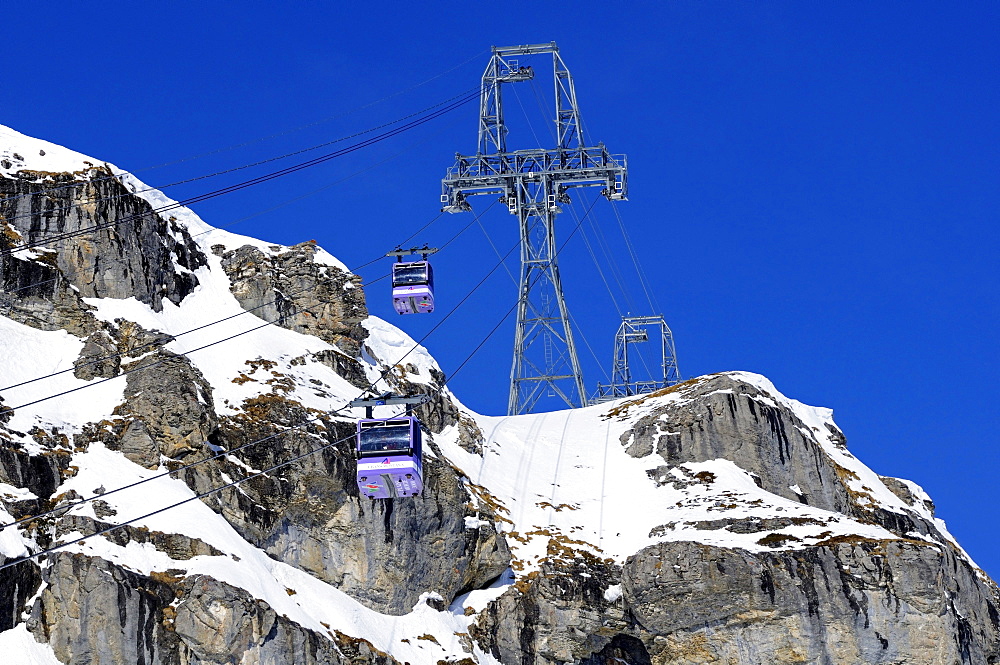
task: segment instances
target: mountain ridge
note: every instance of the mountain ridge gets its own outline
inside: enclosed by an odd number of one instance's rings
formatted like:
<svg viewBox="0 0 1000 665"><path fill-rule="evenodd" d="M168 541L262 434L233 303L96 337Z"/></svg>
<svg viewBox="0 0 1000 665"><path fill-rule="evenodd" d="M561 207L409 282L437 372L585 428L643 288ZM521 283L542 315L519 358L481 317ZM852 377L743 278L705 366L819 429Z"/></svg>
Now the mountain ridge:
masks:
<svg viewBox="0 0 1000 665"><path fill-rule="evenodd" d="M0 320L4 376L0 480L4 523L52 511L0 532L3 562L78 539L36 562L0 570L0 600L6 597L0 644L24 646L28 629L39 646L25 663L407 662L611 662L993 662L1000 657L997 588L948 533L923 489L909 481L879 476L851 455L830 411L788 399L760 374L736 372L700 377L658 393L574 410L512 417L487 417L463 407L431 354L401 330L367 313L360 281L339 260L309 241L288 248L216 229L124 170L0 127L0 222L4 226ZM353 414L343 407L365 387L437 396L417 412L429 428L425 495L413 501L369 502L359 496L353 478Z"/></svg>

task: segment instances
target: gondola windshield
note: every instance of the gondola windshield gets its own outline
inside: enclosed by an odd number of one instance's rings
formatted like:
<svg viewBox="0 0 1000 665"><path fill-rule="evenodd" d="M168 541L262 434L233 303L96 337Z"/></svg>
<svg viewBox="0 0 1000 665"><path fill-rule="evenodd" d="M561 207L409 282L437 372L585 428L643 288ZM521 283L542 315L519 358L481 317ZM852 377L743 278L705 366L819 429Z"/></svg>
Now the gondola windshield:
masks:
<svg viewBox="0 0 1000 665"><path fill-rule="evenodd" d="M365 423L359 433L359 452L363 455L367 453L385 453L395 451L406 451L412 447L410 432L411 428L409 420L400 420L398 421L387 421L376 423Z"/></svg>
<svg viewBox="0 0 1000 665"><path fill-rule="evenodd" d="M429 265L425 262L416 262L414 263L404 263L394 265L392 277L394 286L425 284L429 283Z"/></svg>

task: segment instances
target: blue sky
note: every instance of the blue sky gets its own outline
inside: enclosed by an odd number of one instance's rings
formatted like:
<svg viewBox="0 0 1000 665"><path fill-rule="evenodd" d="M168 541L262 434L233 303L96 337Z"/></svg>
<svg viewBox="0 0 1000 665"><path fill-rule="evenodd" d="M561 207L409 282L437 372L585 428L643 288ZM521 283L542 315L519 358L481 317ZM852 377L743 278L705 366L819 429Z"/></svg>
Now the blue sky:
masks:
<svg viewBox="0 0 1000 665"><path fill-rule="evenodd" d="M4 79L0 123L118 164L159 186L340 138L425 108L477 85L491 46L556 41L573 75L588 136L630 156L630 201L619 208L653 292L648 305L609 203L597 202L590 225L570 242L559 259L570 309L579 324L580 356L589 389L608 372L619 309L664 314L674 331L684 376L739 369L764 373L789 397L833 408L853 452L879 473L916 480L929 491L953 533L990 574L1000 574L996 479L998 284L998 30L998 4L864 3L718 2L626 3L582 1L567 9L564 3L310 3L291 8L244 3L105 3L87 6L12 3L5 6ZM286 244L315 239L351 266L368 263L436 216L441 177L457 152L475 152L477 109L472 103L416 130L309 170L193 207L211 224ZM500 270L425 343L447 371L459 365L513 303L517 291ZM486 414L505 411L513 331L509 320L460 373L452 386L467 404ZM482 231L474 225L435 258L442 316L497 262ZM370 309L420 337L439 319L394 316L382 280L369 290ZM517 240L515 219L494 207L481 220L501 252ZM275 165L168 188L174 198L188 197L265 172ZM466 214L438 219L414 241L442 244L472 219ZM509 147L535 147L543 120L514 114ZM616 298L608 293L584 240L597 244L599 231L614 262L601 262ZM387 271L388 261L361 271L368 281ZM538 109L527 87L517 102Z"/></svg>

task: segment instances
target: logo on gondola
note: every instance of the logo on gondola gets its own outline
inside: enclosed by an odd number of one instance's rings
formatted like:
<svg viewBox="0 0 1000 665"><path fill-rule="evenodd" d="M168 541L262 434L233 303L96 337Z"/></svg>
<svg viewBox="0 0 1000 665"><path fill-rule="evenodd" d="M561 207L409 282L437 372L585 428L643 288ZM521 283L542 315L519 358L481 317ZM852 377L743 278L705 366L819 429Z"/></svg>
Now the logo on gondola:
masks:
<svg viewBox="0 0 1000 665"><path fill-rule="evenodd" d="M380 488L380 486L375 484L369 484L364 486L364 490L365 489L372 492L378 491Z"/></svg>
<svg viewBox="0 0 1000 665"><path fill-rule="evenodd" d="M385 464L390 464L390 459L387 457L380 463Z"/></svg>

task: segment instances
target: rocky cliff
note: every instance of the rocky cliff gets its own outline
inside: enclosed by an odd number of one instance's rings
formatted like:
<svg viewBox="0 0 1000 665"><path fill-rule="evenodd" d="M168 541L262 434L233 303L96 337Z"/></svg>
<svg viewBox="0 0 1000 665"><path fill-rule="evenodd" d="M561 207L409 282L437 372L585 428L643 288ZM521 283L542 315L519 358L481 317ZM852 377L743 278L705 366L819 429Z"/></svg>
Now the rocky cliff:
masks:
<svg viewBox="0 0 1000 665"><path fill-rule="evenodd" d="M450 393L433 358L397 328L368 315L359 281L343 264L311 242L287 248L217 230L112 165L3 129L0 133L0 517L0 636L6 662L31 664L496 663L880 663L975 664L1000 661L999 591L935 518L930 498L912 482L877 475L852 456L829 411L796 403L757 374L731 373L702 377L659 393L565 412L495 419L470 412ZM392 502L361 498L353 481L353 413L344 405L368 388L437 395L419 414L429 428L423 497Z"/></svg>

